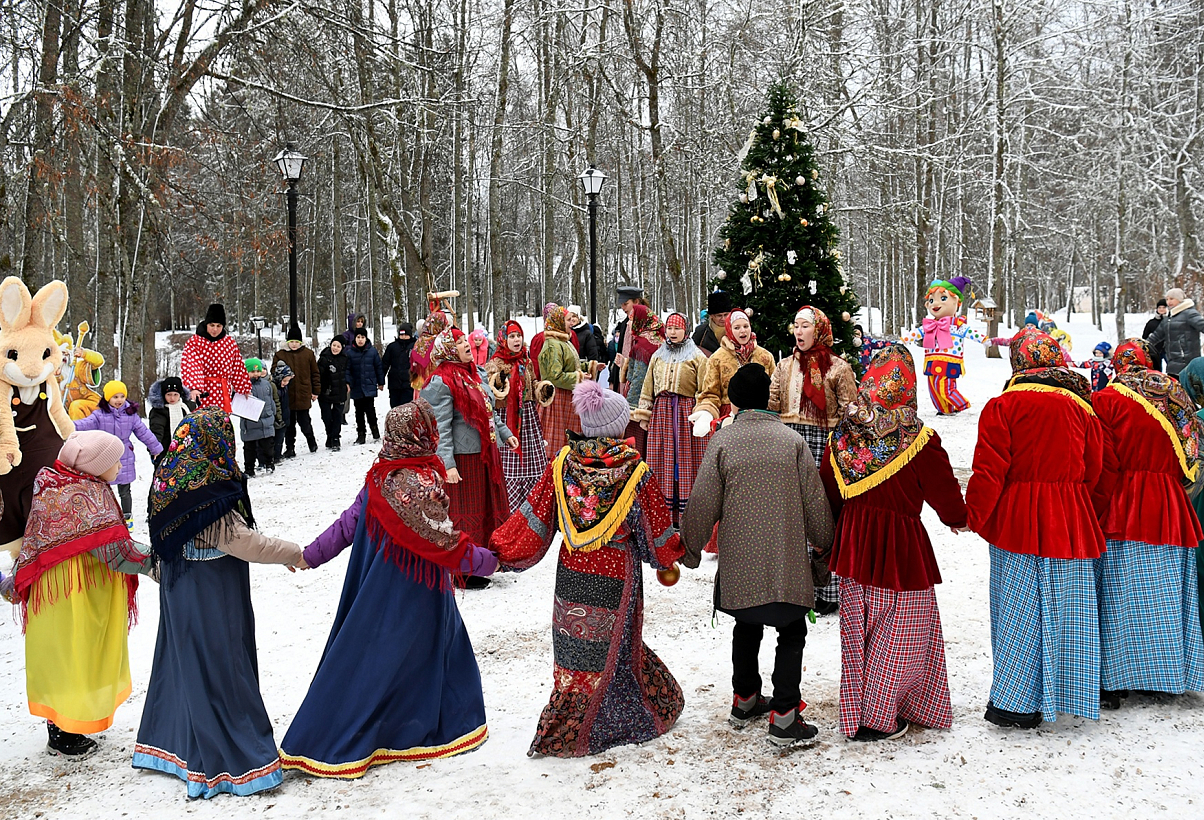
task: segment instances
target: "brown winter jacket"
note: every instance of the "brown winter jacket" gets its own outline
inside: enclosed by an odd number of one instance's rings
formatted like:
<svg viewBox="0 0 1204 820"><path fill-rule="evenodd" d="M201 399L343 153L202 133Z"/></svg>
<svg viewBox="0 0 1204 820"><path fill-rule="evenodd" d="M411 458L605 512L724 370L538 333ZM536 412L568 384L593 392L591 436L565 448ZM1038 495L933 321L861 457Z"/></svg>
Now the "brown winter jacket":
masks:
<svg viewBox="0 0 1204 820"><path fill-rule="evenodd" d="M814 605L814 580L807 549L808 538L819 552L826 553L833 543L833 520L819 473L805 440L768 411L741 411L732 423L715 434L707 448L682 519L681 534L686 552L681 562L690 569L699 566L702 550L718 522L718 567L719 607L727 611L777 603L788 603L809 608Z"/></svg>
<svg viewBox="0 0 1204 820"><path fill-rule="evenodd" d="M772 374L769 406L768 410L779 413L783 422L789 424L804 424L831 429L836 426L845 407L857 397L857 384L854 372L848 363L836 354L831 354L832 361L824 380L826 419L800 413L804 377L794 354L781 360ZM819 413L807 402L814 414Z"/></svg>
<svg viewBox="0 0 1204 820"><path fill-rule="evenodd" d="M740 364L734 353L734 344L725 337L720 344L720 349L708 359L698 396L696 410L707 410L715 419L720 417L722 408L730 404L728 397L728 385L731 378L739 368ZM749 362L762 365L770 376L774 374L775 363L772 353L757 345Z"/></svg>
<svg viewBox="0 0 1204 820"><path fill-rule="evenodd" d="M278 361L282 361L290 367L294 375L287 388L290 409L296 411L308 411L311 407L313 396L319 393L320 379L316 357L308 347L303 346L294 351L285 348L277 351L272 359L271 368L273 369Z"/></svg>

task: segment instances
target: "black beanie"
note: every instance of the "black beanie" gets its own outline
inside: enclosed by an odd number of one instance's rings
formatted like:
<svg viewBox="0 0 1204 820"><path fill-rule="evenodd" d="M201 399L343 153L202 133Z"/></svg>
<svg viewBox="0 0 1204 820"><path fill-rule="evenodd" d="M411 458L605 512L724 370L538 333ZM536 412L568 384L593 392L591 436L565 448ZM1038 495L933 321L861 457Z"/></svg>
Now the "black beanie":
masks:
<svg viewBox="0 0 1204 820"><path fill-rule="evenodd" d="M750 363L739 368L731 378L728 387L728 397L731 404L742 410L768 410L771 380L769 375L760 364Z"/></svg>
<svg viewBox="0 0 1204 820"><path fill-rule="evenodd" d="M1165 298L1160 298L1157 302L1156 307L1168 307L1168 304Z"/></svg>
<svg viewBox="0 0 1204 820"><path fill-rule="evenodd" d="M368 332L366 328L355 328L353 332L353 337L361 337L368 338Z"/></svg>
<svg viewBox="0 0 1204 820"><path fill-rule="evenodd" d="M185 393L181 378L174 376L167 376L162 379L161 384L161 394L165 397L168 392L175 392L183 396Z"/></svg>
<svg viewBox="0 0 1204 820"><path fill-rule="evenodd" d="M299 325L294 320L289 326L286 341L303 341L304 337Z"/></svg>
<svg viewBox="0 0 1204 820"><path fill-rule="evenodd" d="M708 295L707 308L709 314L724 313L730 312L732 308L730 296L724 291L718 290L712 292Z"/></svg>
<svg viewBox="0 0 1204 820"><path fill-rule="evenodd" d="M402 322L398 327L398 334L399 336L403 333L408 336L413 336L413 325L409 322Z"/></svg>
<svg viewBox="0 0 1204 820"><path fill-rule="evenodd" d="M205 315L204 322L206 324L215 323L220 324L224 327L227 323L226 313L223 305L219 303L214 303L209 305Z"/></svg>

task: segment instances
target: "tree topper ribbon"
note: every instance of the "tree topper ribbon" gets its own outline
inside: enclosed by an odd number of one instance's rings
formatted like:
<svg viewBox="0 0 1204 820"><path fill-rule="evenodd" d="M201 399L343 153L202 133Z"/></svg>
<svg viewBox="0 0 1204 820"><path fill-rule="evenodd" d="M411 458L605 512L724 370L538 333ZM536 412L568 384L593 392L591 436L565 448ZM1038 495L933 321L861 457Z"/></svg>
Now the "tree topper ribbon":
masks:
<svg viewBox="0 0 1204 820"><path fill-rule="evenodd" d="M923 344L926 349L933 350L944 350L952 347L952 338L951 331L953 317L945 316L938 319L930 317L925 317L922 322L922 328L924 333Z"/></svg>

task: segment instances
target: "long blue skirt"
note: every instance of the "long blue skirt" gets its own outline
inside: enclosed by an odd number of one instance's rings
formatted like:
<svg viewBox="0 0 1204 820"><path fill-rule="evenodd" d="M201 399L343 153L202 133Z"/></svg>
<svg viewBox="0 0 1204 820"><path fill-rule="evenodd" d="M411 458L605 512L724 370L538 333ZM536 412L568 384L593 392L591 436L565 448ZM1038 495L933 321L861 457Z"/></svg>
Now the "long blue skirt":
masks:
<svg viewBox="0 0 1204 820"><path fill-rule="evenodd" d="M279 786L283 778L271 724L260 694L253 609L251 605L248 563L229 555L212 560L163 563L160 591L160 617L152 670L133 758L133 766L173 774L187 782L187 796L209 798L220 793L247 795Z"/></svg>
<svg viewBox="0 0 1204 820"><path fill-rule="evenodd" d="M1097 602L1093 561L1052 559L1014 553L990 546L990 602L993 661L992 702L997 708L1020 713L1041 712L1045 721L1055 721L1057 711L1094 719L1099 717L1100 651Z"/></svg>
<svg viewBox="0 0 1204 820"><path fill-rule="evenodd" d="M342 595L328 642L308 692L280 747L284 767L323 777L358 778L372 766L398 760L423 760L450 756L474 749L486 740L487 732L481 680L472 646L451 591L439 591L409 577L369 541L363 514L356 531Z"/></svg>
<svg viewBox="0 0 1204 820"><path fill-rule="evenodd" d="M1152 545L1134 541L1107 540L1107 552L1096 561L1096 578L1099 601L1101 645L1101 688L1105 690L1137 689L1179 694L1189 690L1204 691L1204 648L1198 610L1198 585L1195 550L1172 545Z"/></svg>

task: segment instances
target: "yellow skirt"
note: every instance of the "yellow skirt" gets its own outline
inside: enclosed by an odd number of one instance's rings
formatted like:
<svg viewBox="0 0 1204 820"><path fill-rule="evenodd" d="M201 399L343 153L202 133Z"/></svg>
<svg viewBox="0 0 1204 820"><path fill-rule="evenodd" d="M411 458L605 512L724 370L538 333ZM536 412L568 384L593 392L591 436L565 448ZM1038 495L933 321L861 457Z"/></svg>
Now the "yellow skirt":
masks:
<svg viewBox="0 0 1204 820"><path fill-rule="evenodd" d="M80 734L95 733L111 727L116 709L131 693L127 637L128 609L126 585L122 576L86 552L55 566L36 581L31 598L41 595L43 602L36 614L30 609L26 631L27 690L30 714L47 719L65 731Z"/></svg>

